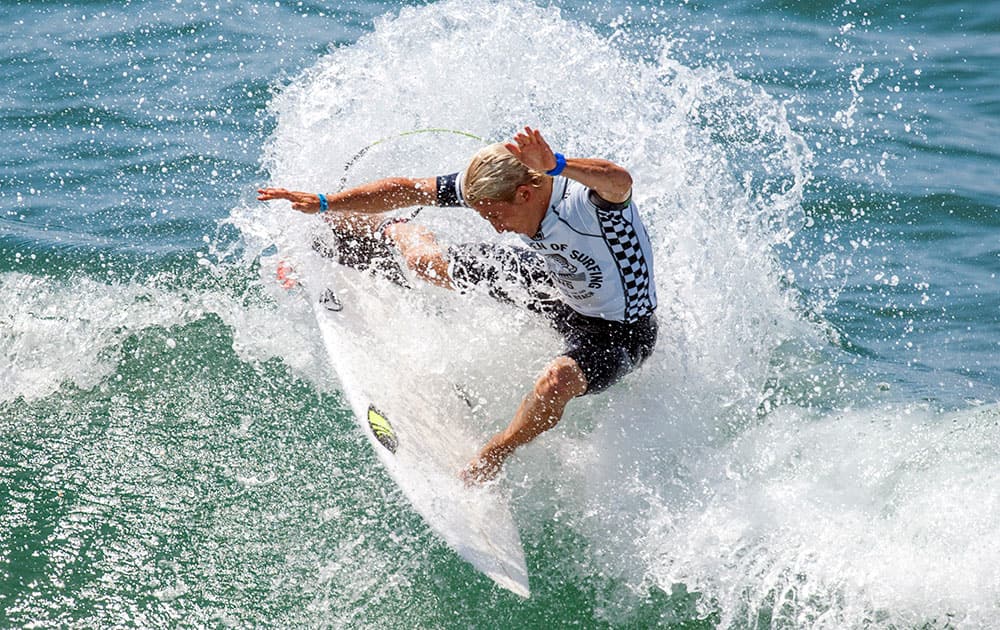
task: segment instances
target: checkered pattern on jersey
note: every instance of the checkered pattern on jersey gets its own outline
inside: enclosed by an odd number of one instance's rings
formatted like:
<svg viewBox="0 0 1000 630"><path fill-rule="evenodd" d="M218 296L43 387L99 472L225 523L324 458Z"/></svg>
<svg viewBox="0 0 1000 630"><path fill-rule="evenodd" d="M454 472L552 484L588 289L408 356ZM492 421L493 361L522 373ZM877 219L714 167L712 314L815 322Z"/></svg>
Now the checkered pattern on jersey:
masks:
<svg viewBox="0 0 1000 630"><path fill-rule="evenodd" d="M605 241L617 262L625 294L625 321L630 323L653 312L653 307L650 292L650 272L637 233L632 223L626 220L623 211L598 208L597 213Z"/></svg>

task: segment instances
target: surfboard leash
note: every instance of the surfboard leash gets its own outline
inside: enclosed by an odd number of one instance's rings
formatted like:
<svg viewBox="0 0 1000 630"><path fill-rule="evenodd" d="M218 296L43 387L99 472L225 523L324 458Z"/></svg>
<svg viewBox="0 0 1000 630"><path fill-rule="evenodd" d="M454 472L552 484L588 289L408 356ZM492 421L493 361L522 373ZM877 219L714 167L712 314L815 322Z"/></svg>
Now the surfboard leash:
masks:
<svg viewBox="0 0 1000 630"><path fill-rule="evenodd" d="M345 163L344 172L338 185L337 192L343 191L346 186L349 173L354 164L373 148L386 142L403 138L419 134L432 133L449 133L473 139L486 144L488 141L474 134L465 131L446 128L422 128L402 132L381 138L362 148Z"/></svg>

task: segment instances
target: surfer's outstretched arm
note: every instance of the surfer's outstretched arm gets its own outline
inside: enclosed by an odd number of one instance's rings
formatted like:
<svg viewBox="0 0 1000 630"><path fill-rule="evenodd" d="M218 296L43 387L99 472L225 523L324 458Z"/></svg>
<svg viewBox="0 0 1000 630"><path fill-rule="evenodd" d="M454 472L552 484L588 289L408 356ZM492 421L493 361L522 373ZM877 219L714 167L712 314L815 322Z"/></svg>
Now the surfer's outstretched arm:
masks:
<svg viewBox="0 0 1000 630"><path fill-rule="evenodd" d="M271 187L258 189L258 201L268 201L280 199L290 201L294 210L312 214L327 210L366 213L378 213L405 207L434 204L436 200L436 178L407 178L397 177L377 180L338 193L322 194L288 190L283 188Z"/></svg>

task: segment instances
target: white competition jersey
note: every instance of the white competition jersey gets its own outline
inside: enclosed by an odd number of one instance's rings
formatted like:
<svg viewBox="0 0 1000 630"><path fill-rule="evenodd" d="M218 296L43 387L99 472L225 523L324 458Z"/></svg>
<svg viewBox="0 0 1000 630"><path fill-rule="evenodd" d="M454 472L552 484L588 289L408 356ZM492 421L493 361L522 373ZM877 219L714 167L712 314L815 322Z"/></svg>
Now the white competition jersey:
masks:
<svg viewBox="0 0 1000 630"><path fill-rule="evenodd" d="M542 220L538 233L533 238L520 235L523 242L534 251L544 257L553 280L564 302L582 315L609 320L632 323L652 313L656 306L652 251L648 236L635 204L630 201L618 205L608 202L580 183L563 177L555 177L548 210ZM459 203L465 205L461 195L461 177L457 177L454 193Z"/></svg>

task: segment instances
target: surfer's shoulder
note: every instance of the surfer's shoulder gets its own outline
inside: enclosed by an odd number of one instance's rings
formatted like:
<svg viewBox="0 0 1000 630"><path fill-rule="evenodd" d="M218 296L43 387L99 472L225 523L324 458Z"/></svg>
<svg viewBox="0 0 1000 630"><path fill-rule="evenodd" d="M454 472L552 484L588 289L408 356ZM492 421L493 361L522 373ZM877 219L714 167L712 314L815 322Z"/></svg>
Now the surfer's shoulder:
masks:
<svg viewBox="0 0 1000 630"><path fill-rule="evenodd" d="M459 182L459 172L436 176L436 205L440 207L461 207L466 205L462 197L461 190L461 186Z"/></svg>

